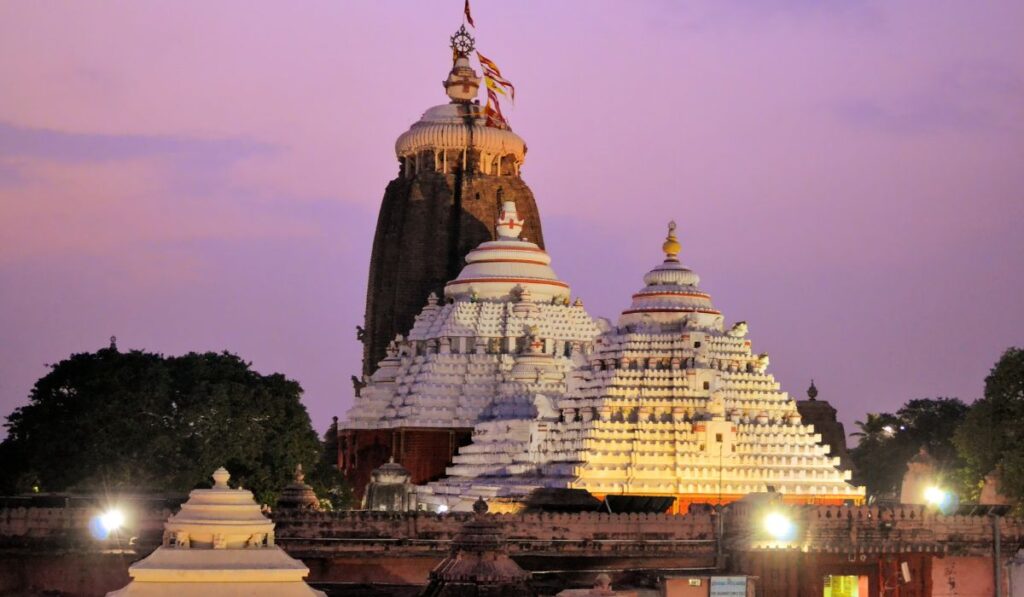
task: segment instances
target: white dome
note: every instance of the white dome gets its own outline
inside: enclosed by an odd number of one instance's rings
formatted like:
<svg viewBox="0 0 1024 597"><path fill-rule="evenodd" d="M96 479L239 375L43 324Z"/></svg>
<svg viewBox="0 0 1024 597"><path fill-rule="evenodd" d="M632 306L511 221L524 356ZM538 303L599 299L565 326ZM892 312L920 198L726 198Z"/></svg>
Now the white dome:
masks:
<svg viewBox="0 0 1024 597"><path fill-rule="evenodd" d="M482 243L465 257L467 264L456 278L445 286L445 296L449 298L470 297L488 299L517 298L539 302L549 302L556 297L563 297L567 300L570 294L570 286L559 279L550 266L551 259L537 244L518 239L524 221L517 217L514 201L504 202L497 226L499 239Z"/></svg>
<svg viewBox="0 0 1024 597"><path fill-rule="evenodd" d="M476 104L450 103L429 108L423 115L409 130L398 137L395 147L397 157L401 158L425 150L436 150L472 148L493 155L514 155L517 162L523 162L527 148L523 139L509 129L485 126L486 120L482 114L482 107Z"/></svg>
<svg viewBox="0 0 1024 597"><path fill-rule="evenodd" d="M674 235L674 223L672 223L663 249L666 253L666 260L644 275L645 287L633 295L631 307L623 312L620 321L620 326L635 323L648 319L661 323L676 323L684 320L692 320L698 325L718 328L721 324L721 312L715 309L708 294L701 291L698 287L700 279L698 275L679 262L676 256L679 250L679 244Z"/></svg>

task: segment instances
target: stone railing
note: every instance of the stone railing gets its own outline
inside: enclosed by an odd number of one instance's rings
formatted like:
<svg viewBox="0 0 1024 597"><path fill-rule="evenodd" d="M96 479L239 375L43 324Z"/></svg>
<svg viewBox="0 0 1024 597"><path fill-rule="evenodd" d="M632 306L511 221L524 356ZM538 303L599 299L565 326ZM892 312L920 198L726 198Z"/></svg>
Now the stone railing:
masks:
<svg viewBox="0 0 1024 597"><path fill-rule="evenodd" d="M77 496L33 496L29 497L0 498L0 547L16 547L34 549L103 549L110 548L110 541L155 546L159 544L164 522L177 508L184 498L143 497L101 498ZM124 530L105 541L97 539L89 530L92 519L112 507L118 508L125 516Z"/></svg>
<svg viewBox="0 0 1024 597"><path fill-rule="evenodd" d="M1005 549L1015 551L1024 545L1024 520L1006 517L993 518L985 515L944 515L931 508L917 505L875 506L800 506L736 504L726 512L724 521L726 549L800 549L804 551L832 553L881 553L926 552L945 554L986 554L992 551L995 522L999 523L999 532ZM761 529L763 518L768 510L781 512L794 522L796 531L792 540L780 543L769 538Z"/></svg>
<svg viewBox="0 0 1024 597"><path fill-rule="evenodd" d="M609 514L579 513L496 514L491 516L503 527L510 553L575 553L581 555L600 555L612 552L692 554L706 556L714 554L716 545L713 521L709 514L701 513L679 516L663 514ZM444 515L421 513L394 514L370 512L347 512L343 513L279 513L275 515L277 540L288 552L301 555L365 552L437 553L447 551L453 538L473 515L460 513Z"/></svg>

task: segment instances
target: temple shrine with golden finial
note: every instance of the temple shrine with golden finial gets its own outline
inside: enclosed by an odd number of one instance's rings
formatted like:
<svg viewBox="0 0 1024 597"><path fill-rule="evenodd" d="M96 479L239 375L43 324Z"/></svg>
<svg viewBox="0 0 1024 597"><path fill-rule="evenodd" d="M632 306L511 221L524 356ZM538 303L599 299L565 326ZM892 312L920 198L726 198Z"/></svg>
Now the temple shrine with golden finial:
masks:
<svg viewBox="0 0 1024 597"><path fill-rule="evenodd" d="M409 472L417 509L468 510L478 498L488 499L496 510L516 510L536 490L583 490L595 496L654 496L671 501L676 512L695 502L724 503L751 493L774 491L790 502L835 504L863 500L864 490L849 484L850 475L811 425L803 421L795 403L768 371L768 353L754 353L744 320L730 325L699 285L700 276L680 262L681 247L673 220L661 247L665 258L643 276L644 283L615 323L591 317L552 268L540 238L540 222L532 194L519 177L526 145L510 128L489 126L476 99L481 84L470 60L474 39L462 28L452 39L454 62L444 86L451 102L430 109L395 144L401 172L386 193L375 239L367 301L365 375L341 434L341 466L360 493L374 470L392 458ZM458 214L489 226L479 231L471 221L432 222L425 214ZM412 198L445 206L423 210L406 205ZM429 190L450 189L435 198Z"/></svg>
<svg viewBox="0 0 1024 597"><path fill-rule="evenodd" d="M460 449L445 478L421 488L418 500L427 508L466 510L480 496L490 500L494 508L516 510L539 488L583 489L597 497L636 496L669 498L678 512L691 503L728 503L751 493L774 491L791 503L838 503L863 500L864 490L849 484L850 472L838 469L839 462L811 425L803 424L795 403L767 370L769 356L753 352L745 321L726 328L721 312L714 308L709 295L699 289L699 276L678 261L681 248L672 222L662 249L666 258L644 276L644 284L617 322L594 338L593 350L581 355L568 375L563 393L535 397L535 408L526 416L499 416L493 411L474 427L472 443Z"/></svg>

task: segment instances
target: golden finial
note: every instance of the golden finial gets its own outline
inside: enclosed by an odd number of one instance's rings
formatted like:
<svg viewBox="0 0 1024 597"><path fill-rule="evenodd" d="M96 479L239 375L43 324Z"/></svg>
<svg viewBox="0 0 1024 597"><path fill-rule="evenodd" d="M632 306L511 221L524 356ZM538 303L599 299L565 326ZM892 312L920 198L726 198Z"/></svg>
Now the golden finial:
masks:
<svg viewBox="0 0 1024 597"><path fill-rule="evenodd" d="M675 234L676 224L674 221L670 221L668 225L668 233L665 241L662 246L662 248L666 255L666 260L677 261L677 256L681 249L681 246L677 239Z"/></svg>

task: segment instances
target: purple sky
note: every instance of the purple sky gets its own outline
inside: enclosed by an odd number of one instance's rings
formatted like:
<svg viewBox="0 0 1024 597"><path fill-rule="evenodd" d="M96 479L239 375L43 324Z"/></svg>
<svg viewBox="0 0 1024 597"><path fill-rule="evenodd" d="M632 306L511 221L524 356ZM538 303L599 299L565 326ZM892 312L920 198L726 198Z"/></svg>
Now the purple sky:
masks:
<svg viewBox="0 0 1024 597"><path fill-rule="evenodd" d="M522 174L536 194L553 263L594 315L616 316L656 262L667 219L679 221L683 261L695 269L729 322L746 319L756 351L771 352L771 369L789 392L802 397L811 376L848 426L871 410L893 410L912 397L978 397L988 370L1006 346L1024 344L1024 47L1022 2L727 0L676 2L477 2L478 45L517 86L517 105L504 110L531 148ZM279 371L302 382L314 424L322 430L351 404L349 375L360 369L354 326L361 322L371 238L382 191L397 171L392 142L427 108L446 100L440 85L451 63L446 39L461 22L461 0L438 2L6 2L0 10L0 414L24 403L33 381L71 352L96 350L117 334L120 346L169 353L227 349L249 359L263 372Z"/></svg>

